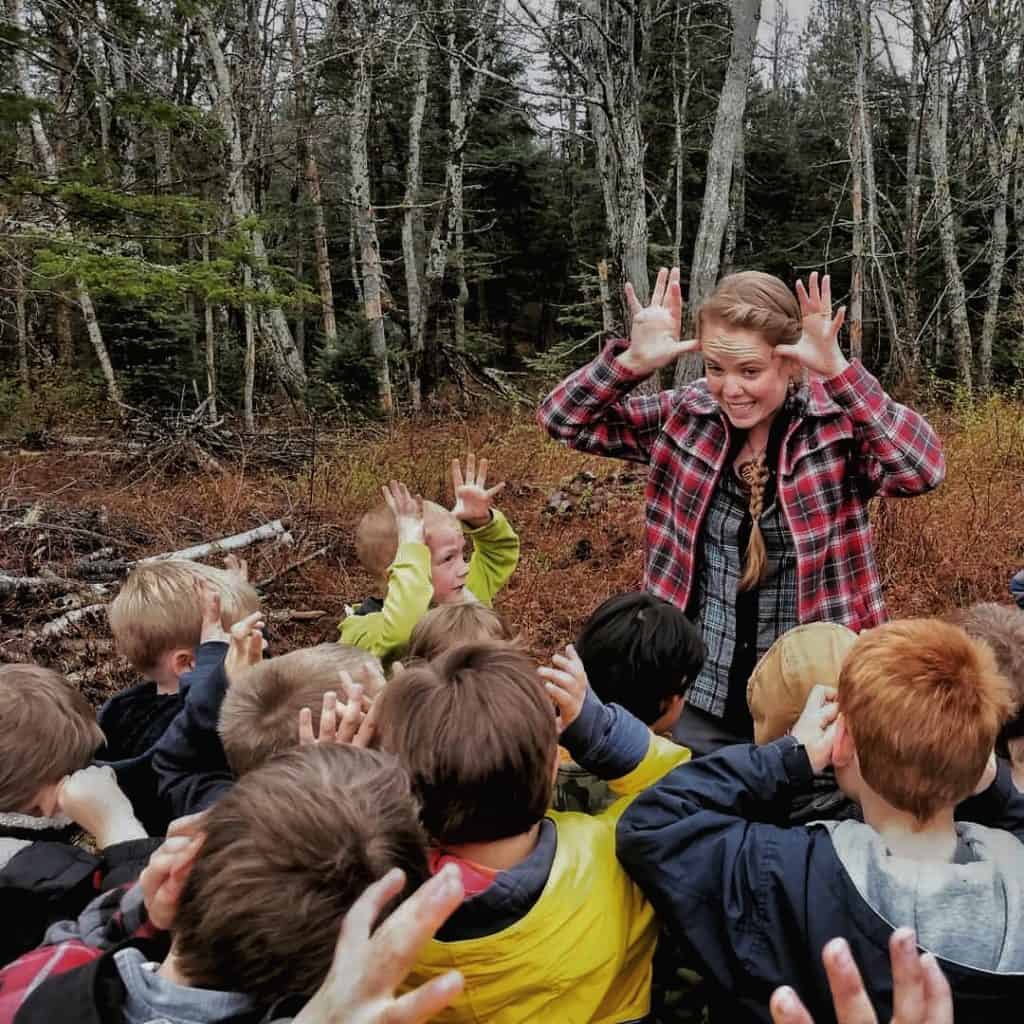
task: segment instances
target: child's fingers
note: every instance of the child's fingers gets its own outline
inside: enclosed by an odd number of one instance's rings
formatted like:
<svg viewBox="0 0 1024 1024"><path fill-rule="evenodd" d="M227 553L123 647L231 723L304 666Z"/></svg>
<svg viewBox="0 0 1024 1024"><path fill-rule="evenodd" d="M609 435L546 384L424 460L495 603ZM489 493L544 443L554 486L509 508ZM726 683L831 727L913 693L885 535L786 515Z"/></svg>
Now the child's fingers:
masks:
<svg viewBox="0 0 1024 1024"><path fill-rule="evenodd" d="M337 694L333 691L329 691L324 694L318 735L318 741L322 743L334 741L337 731Z"/></svg>
<svg viewBox="0 0 1024 1024"><path fill-rule="evenodd" d="M365 749L371 748L376 740L377 728L377 722L379 715L380 703L375 702L370 705L369 709L364 715L358 730L352 741L353 746Z"/></svg>
<svg viewBox="0 0 1024 1024"><path fill-rule="evenodd" d="M580 686L585 685L585 675L582 664L578 658L567 657L560 654L554 654L552 657L552 663L560 670L568 675L576 686Z"/></svg>
<svg viewBox="0 0 1024 1024"><path fill-rule="evenodd" d="M360 705L361 701L352 701L343 706L340 722L334 742L341 744L350 744L356 737L363 719L363 715Z"/></svg>
<svg viewBox="0 0 1024 1024"><path fill-rule="evenodd" d="M262 629L264 624L263 622L262 611L256 611L235 623L231 627L230 631L232 636L240 640L247 636L254 628Z"/></svg>
<svg viewBox="0 0 1024 1024"><path fill-rule="evenodd" d="M490 488L485 490L485 494L487 498L492 499L504 489L506 485L506 481L503 481Z"/></svg>
<svg viewBox="0 0 1024 1024"><path fill-rule="evenodd" d="M474 484L476 477L476 460L475 453L469 451L466 456L466 478L470 484Z"/></svg>
<svg viewBox="0 0 1024 1024"><path fill-rule="evenodd" d="M773 1024L814 1024L813 1019L795 992L787 986L783 986L776 989L770 1000L770 1010Z"/></svg>
<svg viewBox="0 0 1024 1024"><path fill-rule="evenodd" d="M454 1000L464 988L464 977L457 971L450 971L445 974L399 997L390 1009L388 1020L389 1024L421 1024L431 1020Z"/></svg>
<svg viewBox="0 0 1024 1024"><path fill-rule="evenodd" d="M925 1021L926 1017L924 975L917 948L915 934L910 928L899 928L891 935L889 944L893 978L894 1020L901 1022Z"/></svg>
<svg viewBox="0 0 1024 1024"><path fill-rule="evenodd" d="M570 672L560 667L542 666L537 669L538 673L542 678L551 683L571 691L578 691L580 687L577 678Z"/></svg>
<svg viewBox="0 0 1024 1024"><path fill-rule="evenodd" d="M313 731L312 718L312 713L310 708L306 707L300 710L299 715L299 727L298 732L300 745L308 745L316 743L316 738Z"/></svg>
<svg viewBox="0 0 1024 1024"><path fill-rule="evenodd" d="M871 1002L865 991L860 973L854 961L848 945L844 939L832 939L824 948L822 955L838 1021L842 1024L878 1024Z"/></svg>
<svg viewBox="0 0 1024 1024"><path fill-rule="evenodd" d="M482 489L484 489L489 465L489 460L483 457L478 464L476 479L476 485Z"/></svg>
<svg viewBox="0 0 1024 1024"><path fill-rule="evenodd" d="M353 903L343 920L334 960L335 966L343 968L351 953L350 945L365 943L369 938L374 925L388 903L404 889L407 880L404 873L400 868L393 868L378 880L367 887L357 900Z"/></svg>
<svg viewBox="0 0 1024 1024"><path fill-rule="evenodd" d="M924 978L927 1024L954 1024L953 1004L950 986L935 957L930 952L919 957Z"/></svg>
<svg viewBox="0 0 1024 1024"><path fill-rule="evenodd" d="M462 472L461 463L458 458L453 458L451 464L453 486L456 491L465 484Z"/></svg>
<svg viewBox="0 0 1024 1024"><path fill-rule="evenodd" d="M207 810L177 818L169 823L166 834L168 838L179 836L194 837L204 829L208 814Z"/></svg>

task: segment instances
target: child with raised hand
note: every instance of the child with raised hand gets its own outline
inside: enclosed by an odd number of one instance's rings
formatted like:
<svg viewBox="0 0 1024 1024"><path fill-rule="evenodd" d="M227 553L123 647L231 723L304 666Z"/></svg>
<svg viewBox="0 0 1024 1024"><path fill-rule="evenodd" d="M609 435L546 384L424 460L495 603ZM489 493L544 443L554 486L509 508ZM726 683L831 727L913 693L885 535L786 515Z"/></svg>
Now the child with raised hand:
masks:
<svg viewBox="0 0 1024 1024"><path fill-rule="evenodd" d="M656 734L669 734L681 715L686 697L703 664L704 647L699 630L679 609L658 597L642 591L616 595L603 602L582 625L571 656L582 663L590 685L601 702L618 704L636 716ZM598 813L616 799L606 783L569 759L560 765L554 802L555 809ZM556 668L567 669L568 661L557 654L552 661Z"/></svg>
<svg viewBox="0 0 1024 1024"><path fill-rule="evenodd" d="M379 662L368 652L343 644L327 643L264 659L263 622L257 612L224 631L218 619L216 594L205 593L203 647L220 648L219 656L210 659L206 673L191 683L184 708L157 748L154 760L162 791L179 817L206 809L231 788L237 778L260 766L277 753L298 746L302 739L296 725L303 709L325 705L322 720L337 718L338 691L345 692L344 731L351 718L357 731L373 697L382 684ZM361 685L354 684L348 673L359 677ZM369 736L372 720L363 733Z"/></svg>
<svg viewBox="0 0 1024 1024"><path fill-rule="evenodd" d="M451 1024L522 1024L544 1021L630 1022L644 1018L650 1007L651 964L658 932L653 910L621 869L616 857L616 824L632 797L689 757L687 751L662 738L617 707L604 707L588 693L583 665L568 651L564 667L546 668L542 677L533 658L509 644L466 644L395 674L378 699L380 745L396 755L409 772L433 846L429 862L434 872L454 864L462 877L467 898L421 954L408 983L425 984L455 967L464 974L465 991L437 1020ZM600 815L564 813L549 809L558 759L558 729L566 747L586 749L607 774L620 800Z"/></svg>
<svg viewBox="0 0 1024 1024"><path fill-rule="evenodd" d="M518 563L520 543L505 516L492 505L505 483L487 487L488 460L467 455L465 477L459 459L452 461L452 481L456 501L452 511L412 495L404 484L394 481L382 489L384 504L364 514L357 530L356 547L360 562L381 581L384 599L372 598L350 612L340 625L341 641L368 650L387 663L404 653L415 626L432 606L474 601L490 607L498 591L506 584ZM474 553L467 564L464 554L464 536L471 540Z"/></svg>

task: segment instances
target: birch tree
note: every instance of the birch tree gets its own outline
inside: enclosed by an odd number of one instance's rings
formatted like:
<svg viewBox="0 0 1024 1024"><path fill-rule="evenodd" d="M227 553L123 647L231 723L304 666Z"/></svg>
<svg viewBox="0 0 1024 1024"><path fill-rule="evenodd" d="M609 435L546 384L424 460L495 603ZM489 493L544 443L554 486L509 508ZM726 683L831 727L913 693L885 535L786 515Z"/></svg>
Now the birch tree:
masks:
<svg viewBox="0 0 1024 1024"><path fill-rule="evenodd" d="M761 0L732 0L731 5L733 27L730 56L718 105L712 142L708 157L705 187L701 218L693 253L684 334L692 334L696 312L702 303L713 291L718 278L723 239L728 217L732 175L738 141L742 134L747 92L760 16ZM699 374L701 361L698 354L678 360L675 377L677 387Z"/></svg>
<svg viewBox="0 0 1024 1024"><path fill-rule="evenodd" d="M121 416L122 402L121 392L96 314L90 291L82 278L78 277L75 282L78 302L88 335L105 380L108 398ZM33 103L29 123L35 151L47 180L56 186L59 179L58 159L43 122L39 106ZM34 95L29 77L26 57L23 50L15 48L13 57L16 78L21 93L27 100ZM72 241L66 204L55 195L49 202L59 225L58 235ZM25 33L26 27L21 0L6 0L7 14L15 29Z"/></svg>
<svg viewBox="0 0 1024 1024"><path fill-rule="evenodd" d="M972 386L972 340L966 305L966 293L957 250L956 225L952 202L947 144L950 69L948 56L950 41L949 9L946 0L932 0L930 23L928 91L925 113L925 120L933 182L933 193L946 280L944 292L947 307L959 380L969 390Z"/></svg>
<svg viewBox="0 0 1024 1024"><path fill-rule="evenodd" d="M264 298L258 321L278 378L294 402L301 407L307 382L305 366L296 346L284 312L274 295L263 231L257 219L250 177L254 139L250 136L248 147L243 138L243 129L236 98L236 84L210 13L205 7L197 7L194 17L210 69L206 84L212 100L215 113L224 133L228 155L226 203L252 257L252 284Z"/></svg>

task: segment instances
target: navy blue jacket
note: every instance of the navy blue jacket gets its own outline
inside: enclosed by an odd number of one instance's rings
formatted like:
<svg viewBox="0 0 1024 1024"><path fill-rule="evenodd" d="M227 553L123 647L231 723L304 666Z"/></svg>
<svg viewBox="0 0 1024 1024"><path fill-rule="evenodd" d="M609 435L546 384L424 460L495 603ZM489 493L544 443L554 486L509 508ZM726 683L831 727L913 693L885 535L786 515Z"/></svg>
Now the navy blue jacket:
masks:
<svg viewBox="0 0 1024 1024"><path fill-rule="evenodd" d="M840 860L827 826L783 828L794 795L809 788L814 774L803 747L788 737L763 747L738 745L686 764L636 798L619 823L617 845L623 865L652 902L664 925L678 940L716 991L715 1020L770 1022L769 999L777 985L794 986L818 1024L836 1021L820 956L825 943L839 935L847 939L881 1021L891 1019L892 985L888 940L894 928L861 897ZM954 992L957 1024L1003 1020L1024 1003L1024 975L977 970L939 959ZM957 819L1009 830L1024 840L1024 798L1013 787L1007 764L1001 763L992 787L958 807Z"/></svg>
<svg viewBox="0 0 1024 1024"><path fill-rule="evenodd" d="M1020 608L1024 609L1024 568L1014 575L1010 582L1009 589L1012 596Z"/></svg>
<svg viewBox="0 0 1024 1024"><path fill-rule="evenodd" d="M184 707L170 724L154 751L152 761L160 797L168 803L173 818L198 812L210 807L234 782L234 776L228 764L217 730L220 709L229 684L223 666L229 645L221 642L208 642L197 647L195 668L188 675Z"/></svg>

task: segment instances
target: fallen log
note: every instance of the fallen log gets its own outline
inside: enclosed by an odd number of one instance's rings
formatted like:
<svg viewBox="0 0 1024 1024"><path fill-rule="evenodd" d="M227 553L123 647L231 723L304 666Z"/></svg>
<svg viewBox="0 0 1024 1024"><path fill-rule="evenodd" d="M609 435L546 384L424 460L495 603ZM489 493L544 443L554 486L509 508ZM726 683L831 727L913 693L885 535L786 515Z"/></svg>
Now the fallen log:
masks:
<svg viewBox="0 0 1024 1024"><path fill-rule="evenodd" d="M270 611L268 616L270 621L278 624L292 622L314 621L327 616L327 612L323 610L304 610L284 609L277 611Z"/></svg>
<svg viewBox="0 0 1024 1024"><path fill-rule="evenodd" d="M278 539L282 544L293 544L293 539L280 518L245 532L177 551L146 557L132 564L142 564L173 559L196 560L206 558L212 555L242 549L260 541Z"/></svg>
<svg viewBox="0 0 1024 1024"><path fill-rule="evenodd" d="M60 578L51 573L34 577L26 576L14 576L0 572L0 596L9 596L26 592L36 592L57 593L63 595L70 591L89 591L96 595L106 594L106 588L99 584L94 584Z"/></svg>
<svg viewBox="0 0 1024 1024"><path fill-rule="evenodd" d="M45 624L39 632L42 637L50 638L63 635L79 624L87 620L100 615L106 614L107 603L98 603L75 609Z"/></svg>

